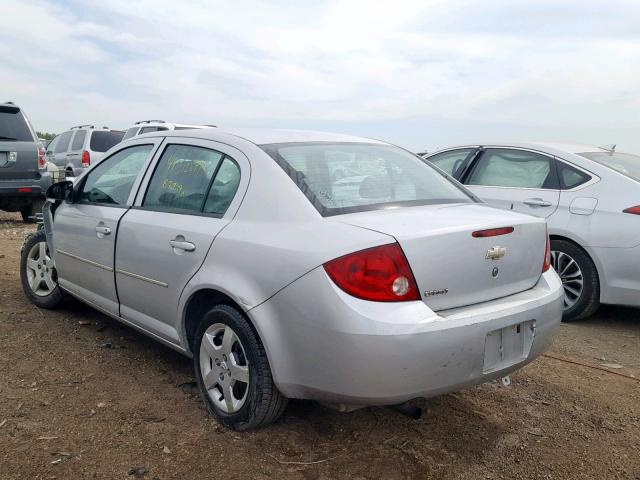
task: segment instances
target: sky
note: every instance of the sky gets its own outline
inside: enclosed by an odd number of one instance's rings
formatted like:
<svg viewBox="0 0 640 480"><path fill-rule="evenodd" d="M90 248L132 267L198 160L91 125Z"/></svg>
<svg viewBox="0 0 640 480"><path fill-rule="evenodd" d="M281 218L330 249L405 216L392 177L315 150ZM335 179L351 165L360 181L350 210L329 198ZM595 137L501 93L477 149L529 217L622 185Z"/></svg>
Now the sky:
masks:
<svg viewBox="0 0 640 480"><path fill-rule="evenodd" d="M0 31L0 87L4 101L12 100L24 109L37 130L58 133L71 126L86 123L124 129L141 119L234 126L312 129L353 134L390 141L418 152L465 142L511 140L569 141L601 145L617 143L618 149L640 154L640 1L604 0L469 1L443 0L345 1L341 0L209 1L144 0L58 1L0 0L3 21Z"/></svg>

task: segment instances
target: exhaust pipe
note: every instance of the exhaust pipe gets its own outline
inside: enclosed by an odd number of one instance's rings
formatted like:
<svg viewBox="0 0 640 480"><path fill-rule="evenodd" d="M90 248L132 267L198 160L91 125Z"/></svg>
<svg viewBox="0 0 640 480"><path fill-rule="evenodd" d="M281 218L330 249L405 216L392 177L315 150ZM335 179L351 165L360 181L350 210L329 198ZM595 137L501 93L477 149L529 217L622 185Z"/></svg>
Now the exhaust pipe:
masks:
<svg viewBox="0 0 640 480"><path fill-rule="evenodd" d="M388 407L414 420L418 420L422 415L422 408L412 405L407 402L404 403L390 406Z"/></svg>

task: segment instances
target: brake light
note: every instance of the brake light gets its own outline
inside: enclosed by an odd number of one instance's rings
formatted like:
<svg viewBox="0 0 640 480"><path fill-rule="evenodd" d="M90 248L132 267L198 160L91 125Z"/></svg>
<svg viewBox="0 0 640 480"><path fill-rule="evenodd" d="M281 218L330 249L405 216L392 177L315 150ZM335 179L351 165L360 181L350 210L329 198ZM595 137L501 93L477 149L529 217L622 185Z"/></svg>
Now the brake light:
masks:
<svg viewBox="0 0 640 480"><path fill-rule="evenodd" d="M39 146L37 150L38 154L38 167L40 170L44 170L46 166L46 152L44 148Z"/></svg>
<svg viewBox="0 0 640 480"><path fill-rule="evenodd" d="M32 192L32 188L30 187L20 187L17 189L19 193L30 193Z"/></svg>
<svg viewBox="0 0 640 480"><path fill-rule="evenodd" d="M88 151L87 150L83 150L82 155L82 166L84 167L88 167L90 164L90 155Z"/></svg>
<svg viewBox="0 0 640 480"><path fill-rule="evenodd" d="M543 263L542 272L543 273L547 271L551 268L551 264L550 245L550 239L548 233L546 236L546 243L545 254Z"/></svg>
<svg viewBox="0 0 640 480"><path fill-rule="evenodd" d="M420 297L416 282L408 262L399 244L393 243L360 251L337 258L324 264L324 269L335 284L348 294L366 300L385 302L410 301L419 300Z"/></svg>
<svg viewBox="0 0 640 480"><path fill-rule="evenodd" d="M640 215L640 205L632 207L631 207L624 210L622 211L625 213Z"/></svg>
<svg viewBox="0 0 640 480"><path fill-rule="evenodd" d="M480 238L491 237L509 234L514 231L514 227L500 227L502 228L489 229L485 230L475 231L471 234L475 238Z"/></svg>

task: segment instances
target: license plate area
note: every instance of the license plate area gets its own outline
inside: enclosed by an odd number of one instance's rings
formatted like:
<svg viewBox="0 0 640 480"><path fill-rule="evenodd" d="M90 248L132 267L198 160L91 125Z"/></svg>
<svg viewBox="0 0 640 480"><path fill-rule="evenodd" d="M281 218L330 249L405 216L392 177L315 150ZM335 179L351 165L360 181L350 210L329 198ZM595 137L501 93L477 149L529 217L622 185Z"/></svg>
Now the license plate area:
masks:
<svg viewBox="0 0 640 480"><path fill-rule="evenodd" d="M506 368L522 361L528 357L535 334L535 320L530 320L512 325L496 330L490 332L486 335L483 373L488 373Z"/></svg>

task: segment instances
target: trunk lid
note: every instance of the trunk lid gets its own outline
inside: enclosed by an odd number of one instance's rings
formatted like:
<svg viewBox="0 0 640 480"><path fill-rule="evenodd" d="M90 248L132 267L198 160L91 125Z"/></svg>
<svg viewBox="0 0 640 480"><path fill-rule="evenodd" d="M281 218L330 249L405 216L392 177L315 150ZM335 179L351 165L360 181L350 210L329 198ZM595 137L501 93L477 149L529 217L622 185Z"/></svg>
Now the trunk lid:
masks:
<svg viewBox="0 0 640 480"><path fill-rule="evenodd" d="M391 235L396 239L402 248L414 274L423 301L435 311L470 305L514 294L532 288L540 278L546 245L546 226L544 220L537 218L495 209L479 204L447 204L374 211L342 215L333 218L341 222ZM501 227L513 227L513 232L497 236L475 238L473 232ZM496 259L502 251L500 247L506 249L504 256ZM487 254L490 250L498 255Z"/></svg>

